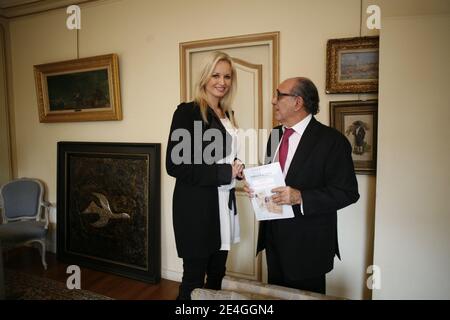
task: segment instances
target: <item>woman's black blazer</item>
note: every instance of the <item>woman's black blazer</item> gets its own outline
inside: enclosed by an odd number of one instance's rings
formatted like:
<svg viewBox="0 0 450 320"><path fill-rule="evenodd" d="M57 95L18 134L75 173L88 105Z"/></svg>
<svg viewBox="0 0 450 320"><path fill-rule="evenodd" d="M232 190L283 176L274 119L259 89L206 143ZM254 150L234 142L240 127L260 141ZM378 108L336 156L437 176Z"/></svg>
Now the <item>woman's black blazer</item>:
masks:
<svg viewBox="0 0 450 320"><path fill-rule="evenodd" d="M218 186L231 183L232 177L232 168L230 164L215 164L216 160L222 159L231 149L231 137L226 131L221 122L210 108L208 108L208 123L205 123L202 119L199 107L195 102L181 103L177 108L173 116L166 155L166 169L169 175L176 178L176 182L173 197L173 225L178 256L184 258L205 257L220 249L221 243L218 198ZM211 143L208 138L200 140L208 129L215 129L222 134L222 142L213 154L214 163L206 162L203 157L199 157ZM186 148L181 149L179 142L187 143L183 139L190 139L191 145L190 149ZM176 155L186 160L184 164L176 160ZM176 129L181 129L174 136L173 134ZM206 151L210 153L211 145Z"/></svg>

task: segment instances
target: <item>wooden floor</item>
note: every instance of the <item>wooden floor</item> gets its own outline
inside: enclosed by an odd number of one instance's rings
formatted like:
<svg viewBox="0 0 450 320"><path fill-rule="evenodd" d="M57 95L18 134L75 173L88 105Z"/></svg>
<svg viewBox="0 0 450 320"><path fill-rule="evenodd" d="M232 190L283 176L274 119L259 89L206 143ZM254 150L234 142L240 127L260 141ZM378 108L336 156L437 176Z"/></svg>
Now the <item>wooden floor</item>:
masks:
<svg viewBox="0 0 450 320"><path fill-rule="evenodd" d="M177 296L179 283L174 281L163 279L156 285L134 280L124 277L85 268L81 268L81 289L87 290L107 296L115 299L128 300L174 300ZM4 255L5 260L4 263L5 267L19 271L52 279L60 282L65 283L69 275L66 271L68 265L60 262L56 259L56 255L52 253L47 253L47 262L48 266L47 271L43 268L38 250L34 248L19 248L10 251Z"/></svg>

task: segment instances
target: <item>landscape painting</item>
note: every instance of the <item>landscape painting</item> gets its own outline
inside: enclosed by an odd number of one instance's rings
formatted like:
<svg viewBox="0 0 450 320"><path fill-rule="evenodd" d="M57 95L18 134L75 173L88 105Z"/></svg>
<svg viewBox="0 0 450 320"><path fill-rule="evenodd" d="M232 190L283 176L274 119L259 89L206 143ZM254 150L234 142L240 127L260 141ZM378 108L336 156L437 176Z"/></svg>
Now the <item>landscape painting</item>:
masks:
<svg viewBox="0 0 450 320"><path fill-rule="evenodd" d="M111 105L110 100L108 80L108 69L100 69L98 70L56 75L51 75L47 76L47 81L49 100L49 107L50 111L62 111L70 109L73 110L95 108L110 108Z"/></svg>
<svg viewBox="0 0 450 320"><path fill-rule="evenodd" d="M327 41L326 74L326 93L369 93L378 91L379 65L379 37L356 37L354 38L331 39Z"/></svg>
<svg viewBox="0 0 450 320"><path fill-rule="evenodd" d="M118 59L117 54L109 54L100 56L36 65L34 69L39 116L39 122L59 122L92 121L121 120L122 116Z"/></svg>

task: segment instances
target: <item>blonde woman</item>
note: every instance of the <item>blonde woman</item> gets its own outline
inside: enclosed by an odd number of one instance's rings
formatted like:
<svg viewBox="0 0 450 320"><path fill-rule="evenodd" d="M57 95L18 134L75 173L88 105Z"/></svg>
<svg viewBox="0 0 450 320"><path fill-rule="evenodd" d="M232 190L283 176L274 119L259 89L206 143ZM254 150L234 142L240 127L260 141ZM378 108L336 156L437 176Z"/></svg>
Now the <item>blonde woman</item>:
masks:
<svg viewBox="0 0 450 320"><path fill-rule="evenodd" d="M173 224L178 255L183 259L183 276L179 291L178 299L189 299L193 289L202 287L219 290L225 273L225 265L230 245L239 241L239 223L234 192L235 179L242 179L243 164L237 158L237 129L231 104L236 88L236 71L231 58L223 52L213 52L206 57L195 90L195 101L180 104L174 113L169 137L166 159L166 167L168 174L176 178L176 183L173 195Z"/></svg>

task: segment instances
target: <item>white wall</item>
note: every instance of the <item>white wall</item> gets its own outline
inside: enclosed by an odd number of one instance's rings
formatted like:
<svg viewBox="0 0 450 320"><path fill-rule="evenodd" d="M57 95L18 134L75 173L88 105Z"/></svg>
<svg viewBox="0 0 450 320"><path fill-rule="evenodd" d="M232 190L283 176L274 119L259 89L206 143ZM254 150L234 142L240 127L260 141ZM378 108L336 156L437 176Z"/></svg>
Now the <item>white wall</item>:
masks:
<svg viewBox="0 0 450 320"><path fill-rule="evenodd" d="M450 299L450 211L449 207L450 185L450 125L450 93L449 89L450 59L450 15L423 16L392 18L384 19L381 34L380 63L379 140L374 262L381 269L381 288L373 293L374 299Z"/></svg>
<svg viewBox="0 0 450 320"><path fill-rule="evenodd" d="M81 29L79 33L79 58L115 52L119 55L123 116L123 121L39 124L32 65L77 58L76 32L65 28L65 10L57 10L11 20L11 40L14 98L12 102L14 110L14 153L15 175L35 177L45 181L48 187L50 201L56 202L56 142L66 140L83 141L162 142L163 159L172 114L179 101L179 59L178 46L180 42L273 31L280 31L280 79L301 75L309 77L317 84L320 93L321 109L317 119L325 124L329 123L329 101L358 99L357 95L325 95L326 40L334 38L351 37L370 34L365 28L360 29L360 0L324 0L320 1L300 0L293 1L287 0L271 1L249 0L214 1L206 0L184 1L113 0L89 3L81 6ZM361 198L358 203L339 212L339 237L343 262L336 262L336 268L328 277L328 290L330 294L352 298L371 298L365 289L365 269L371 264L375 181L374 176L358 176ZM167 175L163 165L161 186L162 190L162 276L179 280L182 270L181 260L177 258L172 227L171 202L174 180Z"/></svg>

